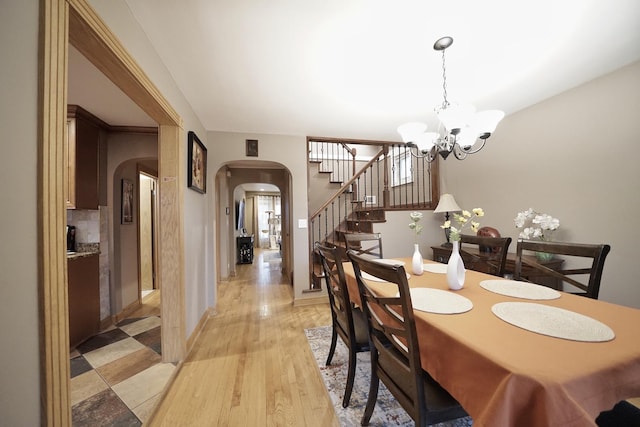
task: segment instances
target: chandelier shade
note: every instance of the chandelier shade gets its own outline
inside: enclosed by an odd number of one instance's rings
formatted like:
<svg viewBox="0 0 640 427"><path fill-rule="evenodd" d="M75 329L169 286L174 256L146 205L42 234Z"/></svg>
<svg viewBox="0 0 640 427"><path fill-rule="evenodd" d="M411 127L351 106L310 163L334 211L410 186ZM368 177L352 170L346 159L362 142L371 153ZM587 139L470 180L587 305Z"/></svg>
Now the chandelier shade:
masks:
<svg viewBox="0 0 640 427"><path fill-rule="evenodd" d="M416 157L424 158L431 163L439 153L445 160L453 152L455 157L461 160L465 158L467 154L475 153L481 150L504 116L504 112L497 110L489 110L477 112L474 106L470 104L459 104L451 103L447 100L445 51L454 42L452 37L443 37L434 42L434 49L442 52L443 76L443 103L434 109L440 123L438 132L427 132L427 125L419 122L412 122L401 125L397 129L403 141L411 150L411 154Z"/></svg>

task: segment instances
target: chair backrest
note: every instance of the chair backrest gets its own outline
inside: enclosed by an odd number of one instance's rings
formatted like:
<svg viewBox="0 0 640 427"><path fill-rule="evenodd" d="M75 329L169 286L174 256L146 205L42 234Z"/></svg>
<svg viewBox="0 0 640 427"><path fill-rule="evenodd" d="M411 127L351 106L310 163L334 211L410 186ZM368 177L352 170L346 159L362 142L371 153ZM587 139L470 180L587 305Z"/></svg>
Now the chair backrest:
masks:
<svg viewBox="0 0 640 427"><path fill-rule="evenodd" d="M501 277L504 276L507 254L509 246L512 240L510 237L490 237L467 235L460 235L460 254L464 262L465 267L472 270L479 271ZM474 251L464 250L474 246Z"/></svg>
<svg viewBox="0 0 640 427"><path fill-rule="evenodd" d="M342 264L343 261L339 252L339 248L324 246L316 243L316 251L320 256L322 263L334 324L337 328L337 331L345 342L355 343L355 332L351 301L350 301L348 289Z"/></svg>
<svg viewBox="0 0 640 427"><path fill-rule="evenodd" d="M350 249L346 254L352 262L358 286L362 308L366 315L371 342L377 351L372 351L373 366L377 365L377 375L414 420L425 418L420 412L428 410L424 402L424 382L414 316L406 274L403 266L383 264L359 255ZM396 287L390 293L394 297L379 297L362 278L362 271L389 282L386 286Z"/></svg>
<svg viewBox="0 0 640 427"><path fill-rule="evenodd" d="M610 244L582 244L539 241L519 240L517 244L516 262L514 279L532 281L534 277L551 277L581 289L575 293L594 299L598 299L601 278L606 257L610 250ZM527 258L523 257L524 251L540 252L563 256L565 263L571 268L555 270L549 268L539 263L532 257ZM528 267L528 272L524 272L524 266ZM568 288L566 292L572 292ZM587 267L583 265L587 262ZM581 276L577 278L573 276Z"/></svg>
<svg viewBox="0 0 640 427"><path fill-rule="evenodd" d="M345 233L344 237L347 251L350 250L354 250L359 255L367 256L373 258L383 258L382 243L381 233Z"/></svg>

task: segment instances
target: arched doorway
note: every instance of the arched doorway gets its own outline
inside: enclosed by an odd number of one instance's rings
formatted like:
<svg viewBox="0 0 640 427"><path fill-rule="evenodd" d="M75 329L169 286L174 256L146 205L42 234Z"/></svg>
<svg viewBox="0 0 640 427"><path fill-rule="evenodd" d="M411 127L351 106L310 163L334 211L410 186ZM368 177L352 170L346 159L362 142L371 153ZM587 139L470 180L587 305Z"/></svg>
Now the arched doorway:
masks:
<svg viewBox="0 0 640 427"><path fill-rule="evenodd" d="M294 250L292 246L291 189L291 172L281 164L268 161L238 161L228 163L221 167L216 174L216 195L217 205L216 209L220 214L219 218L227 218L227 221L217 221L217 235L221 237L216 242L218 281L227 279L235 274L237 224L235 220L235 209L234 190L240 186L253 183L262 183L274 185L279 189L281 201L280 238L282 265L282 272L288 282L293 284L293 278L292 255Z"/></svg>

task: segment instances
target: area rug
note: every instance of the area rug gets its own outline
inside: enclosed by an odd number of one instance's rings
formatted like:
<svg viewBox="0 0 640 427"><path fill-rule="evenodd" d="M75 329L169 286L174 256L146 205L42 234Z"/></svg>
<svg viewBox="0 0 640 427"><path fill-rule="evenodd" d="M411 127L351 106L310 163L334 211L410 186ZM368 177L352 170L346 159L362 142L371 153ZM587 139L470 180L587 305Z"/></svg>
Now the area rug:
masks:
<svg viewBox="0 0 640 427"><path fill-rule="evenodd" d="M349 405L346 409L342 407L342 401L346 380L348 365L348 349L339 338L331 366L325 366L331 340L331 326L317 327L304 330L324 383L334 407L341 426L350 427L360 426L360 421L365 409L369 389L370 367L370 357L369 352L358 353L357 357L355 381ZM377 403L370 421L370 426L415 426L413 421L381 382L378 395ZM470 417L466 417L449 422L434 424L433 427L468 427L473 425Z"/></svg>

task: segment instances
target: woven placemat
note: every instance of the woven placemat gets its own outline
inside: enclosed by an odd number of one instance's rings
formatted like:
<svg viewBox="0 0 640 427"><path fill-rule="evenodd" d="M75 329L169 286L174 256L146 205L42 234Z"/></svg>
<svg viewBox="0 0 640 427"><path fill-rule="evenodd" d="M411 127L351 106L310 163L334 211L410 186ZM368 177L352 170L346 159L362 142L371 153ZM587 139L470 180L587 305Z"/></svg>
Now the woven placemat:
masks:
<svg viewBox="0 0 640 427"><path fill-rule="evenodd" d="M568 340L588 342L603 342L615 339L615 334L611 328L599 321L590 317L575 312L560 308L536 303L524 302L504 302L493 305L492 311L497 317L510 324L535 333Z"/></svg>
<svg viewBox="0 0 640 427"><path fill-rule="evenodd" d="M467 312L473 308L473 303L468 298L450 291L430 288L411 288L410 291L413 308L420 311L439 314L455 314Z"/></svg>
<svg viewBox="0 0 640 427"><path fill-rule="evenodd" d="M447 270L447 264L437 263L426 263L428 264L423 264L423 270L426 272L434 273L439 274L446 274Z"/></svg>
<svg viewBox="0 0 640 427"><path fill-rule="evenodd" d="M498 280L485 280L480 282L481 287L489 291L499 294L518 298L534 300L550 300L560 298L561 294L557 291L548 287L526 282L511 280L496 279Z"/></svg>

